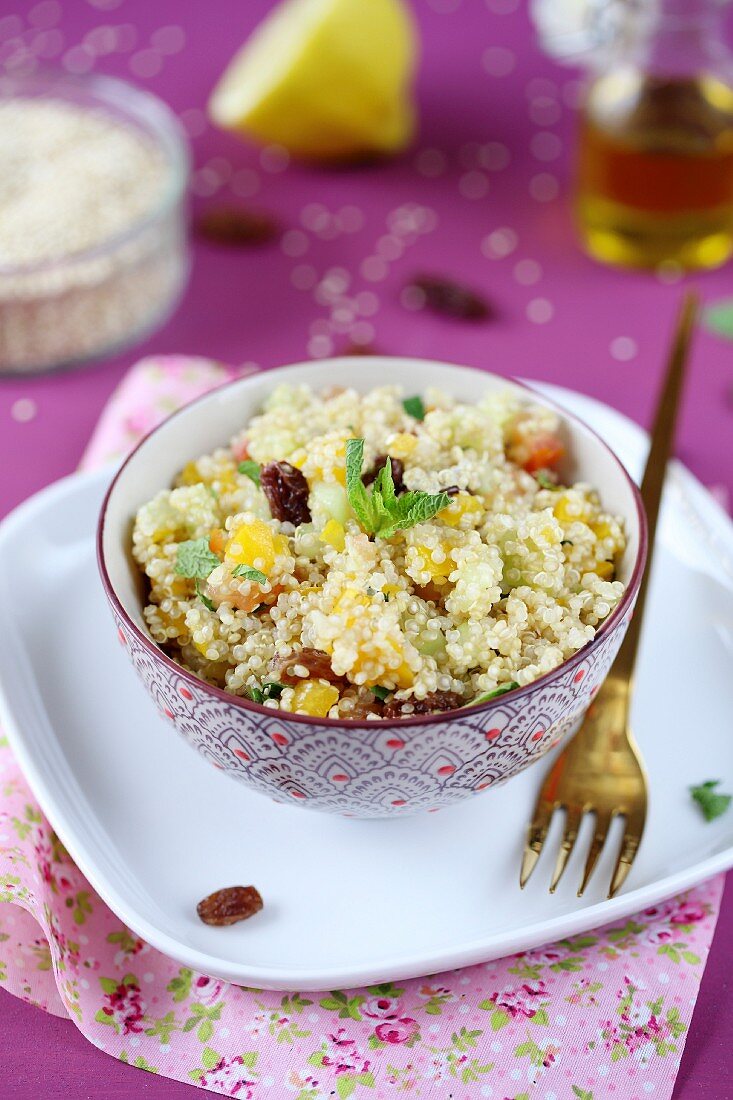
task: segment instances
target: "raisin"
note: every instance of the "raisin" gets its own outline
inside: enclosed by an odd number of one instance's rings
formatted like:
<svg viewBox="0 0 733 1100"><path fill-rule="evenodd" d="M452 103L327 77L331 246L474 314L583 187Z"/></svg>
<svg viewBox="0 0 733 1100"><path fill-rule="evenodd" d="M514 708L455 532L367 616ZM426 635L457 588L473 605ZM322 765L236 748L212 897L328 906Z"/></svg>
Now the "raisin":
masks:
<svg viewBox="0 0 733 1100"><path fill-rule="evenodd" d="M342 678L333 673L329 656L324 652L311 648L303 648L284 658L276 658L273 667L273 671L282 683L288 685L295 685L307 678L299 676L292 670L297 666L302 666L308 670L308 678L326 680L332 683L340 682Z"/></svg>
<svg viewBox="0 0 733 1100"><path fill-rule="evenodd" d="M391 472L395 494L398 495L405 490L403 478L404 474L404 465L401 460L387 455L380 455L376 458L373 467L363 475L362 480L365 486L370 485L385 465L389 457L391 465Z"/></svg>
<svg viewBox="0 0 733 1100"><path fill-rule="evenodd" d="M248 919L263 908L263 900L258 890L252 885L227 887L216 891L197 904L197 914L204 923L214 926L224 926Z"/></svg>
<svg viewBox="0 0 733 1100"><path fill-rule="evenodd" d="M445 488L439 490L447 495L452 496L459 494L461 490L458 485L452 485Z"/></svg>
<svg viewBox="0 0 733 1100"><path fill-rule="evenodd" d="M235 206L224 206L208 209L196 220L196 229L201 236L210 241L220 244L232 246L257 246L270 242L279 236L280 228L274 218L267 214Z"/></svg>
<svg viewBox="0 0 733 1100"><path fill-rule="evenodd" d="M273 518L283 522L291 522L294 526L312 521L308 503L309 490L307 480L300 470L286 462L271 462L262 467L260 473L260 485L268 501Z"/></svg>
<svg viewBox="0 0 733 1100"><path fill-rule="evenodd" d="M418 275L411 280L409 287L424 306L434 312L460 319L471 321L483 321L494 315L494 311L489 302L477 292L466 286L449 278L430 275Z"/></svg>
<svg viewBox="0 0 733 1100"><path fill-rule="evenodd" d="M458 709L463 705L463 697L456 692L442 691L437 691L429 694L422 700L398 700L394 699L386 703L383 713L383 718L399 718Z"/></svg>
<svg viewBox="0 0 733 1100"><path fill-rule="evenodd" d="M358 343L352 341L347 344L340 353L345 356L373 356L379 354L374 345Z"/></svg>

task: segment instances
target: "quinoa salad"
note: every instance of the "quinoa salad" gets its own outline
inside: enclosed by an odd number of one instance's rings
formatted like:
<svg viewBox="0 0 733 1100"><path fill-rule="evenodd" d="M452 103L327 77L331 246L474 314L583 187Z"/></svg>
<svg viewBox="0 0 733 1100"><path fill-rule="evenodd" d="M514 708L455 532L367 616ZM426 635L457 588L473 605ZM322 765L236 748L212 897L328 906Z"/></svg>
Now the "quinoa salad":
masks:
<svg viewBox="0 0 733 1100"><path fill-rule="evenodd" d="M467 405L434 388L413 396L392 385L363 394L337 387L318 393L303 385L280 385L228 445L187 463L174 482L139 509L133 528L133 554L149 584L144 616L151 636L174 660L206 682L274 709L321 718L390 720L454 709L485 701L528 684L557 667L590 641L624 594L615 568L626 546L623 520L605 512L592 485L561 483L568 456L559 415L508 390Z"/></svg>

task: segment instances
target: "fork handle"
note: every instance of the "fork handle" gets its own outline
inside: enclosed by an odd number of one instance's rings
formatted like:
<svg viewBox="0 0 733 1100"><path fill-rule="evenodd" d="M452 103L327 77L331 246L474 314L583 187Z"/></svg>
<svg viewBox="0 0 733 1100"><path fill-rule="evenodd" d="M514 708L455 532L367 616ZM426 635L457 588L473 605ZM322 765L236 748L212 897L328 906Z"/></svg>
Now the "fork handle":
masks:
<svg viewBox="0 0 733 1100"><path fill-rule="evenodd" d="M640 491L647 517L648 533L648 551L646 565L640 586L634 612L626 634L611 670L614 677L622 676L630 683L636 661L654 552L657 523L668 461L673 448L681 396L692 336L699 309L699 297L695 291L686 291L677 318L674 338L651 434L651 442Z"/></svg>

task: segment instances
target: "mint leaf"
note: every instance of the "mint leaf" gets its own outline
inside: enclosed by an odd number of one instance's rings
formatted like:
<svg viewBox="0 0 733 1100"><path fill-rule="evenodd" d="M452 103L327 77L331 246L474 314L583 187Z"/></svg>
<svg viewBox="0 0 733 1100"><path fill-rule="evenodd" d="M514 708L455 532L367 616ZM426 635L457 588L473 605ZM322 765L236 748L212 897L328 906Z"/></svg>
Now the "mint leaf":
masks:
<svg viewBox="0 0 733 1100"><path fill-rule="evenodd" d="M416 395L404 399L402 403L406 413L417 420L421 421L425 418L426 411L421 397Z"/></svg>
<svg viewBox="0 0 733 1100"><path fill-rule="evenodd" d="M473 706L478 704L482 704L513 690L520 686L518 682L513 681L500 685L497 689L480 695L469 701L463 706Z"/></svg>
<svg viewBox="0 0 733 1100"><path fill-rule="evenodd" d="M376 685L369 688L374 696L381 701L383 701L391 694L390 690L380 685Z"/></svg>
<svg viewBox="0 0 733 1100"><path fill-rule="evenodd" d="M263 695L265 699L270 698L279 698L284 689L284 685L278 682L272 681L266 681L263 685Z"/></svg>
<svg viewBox="0 0 733 1100"><path fill-rule="evenodd" d="M534 474L535 479L541 488L553 491L558 491L563 487L550 475L552 474L545 469L539 469Z"/></svg>
<svg viewBox="0 0 733 1100"><path fill-rule="evenodd" d="M176 563L173 571L178 575L190 578L206 579L210 574L221 562L217 555L210 550L208 538L184 541L178 545Z"/></svg>
<svg viewBox="0 0 733 1100"><path fill-rule="evenodd" d="M204 605L209 611L214 612L216 609L213 603L201 590L199 578L195 583L195 590L197 595L201 600Z"/></svg>
<svg viewBox="0 0 733 1100"><path fill-rule="evenodd" d="M246 695L253 701L262 704L264 700L264 694L258 687L246 687Z"/></svg>
<svg viewBox="0 0 733 1100"><path fill-rule="evenodd" d="M708 780L699 785L689 787L692 798L696 801L706 821L710 822L720 816L728 809L733 797L728 794L717 793L714 789L720 784L721 780Z"/></svg>
<svg viewBox="0 0 733 1100"><path fill-rule="evenodd" d="M349 439L346 446L346 482L347 494L352 510L363 529L369 533L374 533L374 519L371 499L362 481L361 473L363 461L364 439Z"/></svg>
<svg viewBox="0 0 733 1100"><path fill-rule="evenodd" d="M243 578L247 580L262 584L267 582L267 577L265 573L251 566L244 564L237 564L232 571L233 576Z"/></svg>
<svg viewBox="0 0 733 1100"><path fill-rule="evenodd" d="M247 459L238 464L238 472L247 476L257 485L260 486L260 475L261 469L260 464L251 459Z"/></svg>
<svg viewBox="0 0 733 1100"><path fill-rule="evenodd" d="M451 497L446 493L432 494L421 492L406 492L397 498L391 471L391 460L387 460L375 479L370 494L364 486L361 475L364 444L363 439L350 439L346 447L346 484L349 501L356 518L367 533L383 538L390 538L399 530L404 530L428 519L449 505Z"/></svg>

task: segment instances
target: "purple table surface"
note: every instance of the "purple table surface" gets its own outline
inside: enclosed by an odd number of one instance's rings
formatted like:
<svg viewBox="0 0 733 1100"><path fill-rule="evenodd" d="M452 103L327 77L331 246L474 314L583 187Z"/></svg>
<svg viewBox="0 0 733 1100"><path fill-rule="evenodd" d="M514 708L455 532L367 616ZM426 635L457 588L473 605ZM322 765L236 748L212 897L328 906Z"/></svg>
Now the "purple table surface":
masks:
<svg viewBox="0 0 733 1100"><path fill-rule="evenodd" d="M578 74L555 66L540 54L519 0L413 0L424 39L420 78L421 131L413 151L387 165L342 170L284 167L276 151L261 152L204 126L202 110L209 90L236 45L271 5L270 0L181 5L170 0L71 0L28 5L6 0L0 8L0 39L21 32L56 63L139 79L180 111L194 139L197 195L233 196L224 178L234 168L234 187L279 216L286 227L310 226L307 236L289 235L287 250L226 251L199 243L187 296L172 321L137 351L73 374L0 381L0 514L75 467L104 402L137 355L170 351L209 355L231 362L254 361L265 367L340 350L349 335L324 336L329 311L302 287L334 266L347 270L354 291L373 291L378 308L359 331L383 351L473 363L500 373L550 380L593 395L648 423L679 288L649 275L618 273L592 264L575 247L567 197ZM15 1098L194 1097L192 1086L156 1079L114 1061L88 1044L73 1026L0 993L2 1095ZM733 355L730 344L704 333L698 337L679 440L678 454L703 481L733 490L731 449ZM733 898L730 891L722 911L675 1091L678 1100L733 1097L728 1039L733 1030L733 1003L726 969L733 947ZM484 290L497 308L492 324L472 326L406 311L399 290L410 275L423 269L462 277ZM386 216L403 203L418 203L437 214L436 225L394 263L361 266L387 231ZM348 234L319 230L316 203L333 210L356 207L364 225ZM707 301L730 294L730 267L695 279ZM98 27L113 27L114 50L95 57L108 32L84 38ZM0 61L12 52L0 42Z"/></svg>

